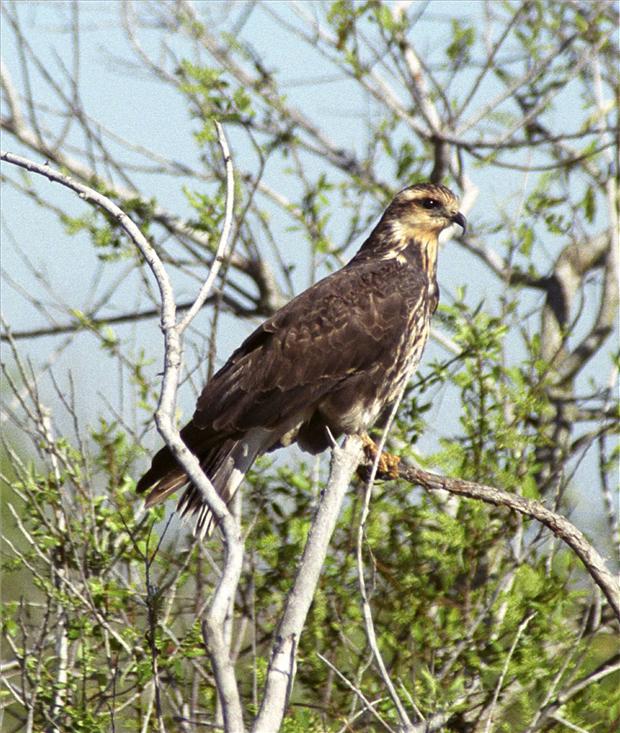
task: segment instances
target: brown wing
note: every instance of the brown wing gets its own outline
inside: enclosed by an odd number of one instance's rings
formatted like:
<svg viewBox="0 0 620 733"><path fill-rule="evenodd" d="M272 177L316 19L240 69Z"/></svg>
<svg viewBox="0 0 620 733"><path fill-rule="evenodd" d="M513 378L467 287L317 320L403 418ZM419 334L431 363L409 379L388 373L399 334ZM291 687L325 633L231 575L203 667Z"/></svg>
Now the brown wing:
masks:
<svg viewBox="0 0 620 733"><path fill-rule="evenodd" d="M199 398L191 426L224 435L238 435L253 427L275 428L308 409L342 381L388 358L395 344L401 337L408 311L418 299L423 283L419 275L409 272L405 283L399 282L394 262L365 262L338 271L298 296L253 332L233 354L224 367L209 381Z"/></svg>
<svg viewBox="0 0 620 733"><path fill-rule="evenodd" d="M408 314L419 304L421 293L427 285L426 276L410 268L399 266L395 260L380 261L367 260L359 263L353 262L295 298L253 332L232 355L223 368L212 377L199 397L193 418L181 431L181 436L209 474L216 469L224 442L241 438L251 429L259 427L274 431L274 444L278 441L283 429L309 418L322 398L339 390L349 400L349 394L374 393L394 358L394 353L408 321ZM137 491L144 492L158 486L148 501L154 504L185 483L185 474L165 446L154 457L151 467L138 482ZM315 443L313 450L323 449Z"/></svg>

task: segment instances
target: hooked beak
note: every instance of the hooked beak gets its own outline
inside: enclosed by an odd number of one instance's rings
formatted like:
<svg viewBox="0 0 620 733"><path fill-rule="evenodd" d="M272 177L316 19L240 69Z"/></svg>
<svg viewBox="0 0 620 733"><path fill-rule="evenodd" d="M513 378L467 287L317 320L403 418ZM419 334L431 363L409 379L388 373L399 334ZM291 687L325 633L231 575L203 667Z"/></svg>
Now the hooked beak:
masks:
<svg viewBox="0 0 620 733"><path fill-rule="evenodd" d="M465 216L459 212L450 218L452 222L459 225L462 229L464 234L466 233L467 223Z"/></svg>
<svg viewBox="0 0 620 733"><path fill-rule="evenodd" d="M452 221L460 226L463 231L464 235L467 230L467 220L459 210L459 213L454 215L452 218Z"/></svg>

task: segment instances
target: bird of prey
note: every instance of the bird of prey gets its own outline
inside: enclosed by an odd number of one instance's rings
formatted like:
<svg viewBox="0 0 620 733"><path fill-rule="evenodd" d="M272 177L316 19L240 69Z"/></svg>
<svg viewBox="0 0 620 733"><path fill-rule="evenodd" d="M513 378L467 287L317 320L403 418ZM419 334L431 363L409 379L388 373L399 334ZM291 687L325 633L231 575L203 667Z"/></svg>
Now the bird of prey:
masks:
<svg viewBox="0 0 620 733"><path fill-rule="evenodd" d="M220 496L228 503L258 455L296 442L300 448L314 455L324 450L343 434L365 434L389 403L394 400L419 361L439 298L436 273L439 232L455 223L465 230L466 222L454 194L445 186L426 183L403 188L395 197L350 263L302 292L263 323L234 352L222 368L210 379L199 396L193 418L180 432L185 443L195 455ZM178 489L186 487L177 508L181 515L197 515L196 532L203 537L213 529L213 517L205 501L166 446L153 457L152 465L137 483L137 492L148 492L146 507L161 502Z"/></svg>

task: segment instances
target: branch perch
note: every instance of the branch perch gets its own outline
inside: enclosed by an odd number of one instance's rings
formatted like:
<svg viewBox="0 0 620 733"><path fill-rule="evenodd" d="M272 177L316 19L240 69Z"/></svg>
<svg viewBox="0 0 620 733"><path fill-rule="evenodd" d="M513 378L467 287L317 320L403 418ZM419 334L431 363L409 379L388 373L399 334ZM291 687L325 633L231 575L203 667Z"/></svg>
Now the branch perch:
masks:
<svg viewBox="0 0 620 733"><path fill-rule="evenodd" d="M542 503L509 493L494 487L464 480L442 476L414 467L398 466L398 477L423 488L428 491L446 491L452 494L482 501L497 506L505 507L537 520L548 528L572 550L584 564L588 572L607 599L616 617L620 620L620 585L608 569L602 557L575 526L563 516L545 507ZM386 475L378 478L395 478Z"/></svg>
<svg viewBox="0 0 620 733"><path fill-rule="evenodd" d="M42 176L75 192L83 200L100 208L114 218L143 256L155 277L161 297L161 323L165 346L164 369L161 392L155 418L158 430L192 482L202 494L217 520L224 534L226 549L223 571L203 621L203 632L207 641L224 715L226 733L242 733L244 729L240 697L230 653L223 634L224 620L238 584L243 562L243 544L239 526L201 468L198 460L189 450L182 440L174 421L176 398L182 363L182 334L207 299L220 268L228 253L228 242L232 224L234 196L234 172L226 137L220 124L216 120L215 125L226 168L227 185L225 218L216 254L207 277L196 299L179 322L174 294L170 279L158 254L130 217L105 195L54 170L48 164L40 164L9 152L0 151L0 159Z"/></svg>
<svg viewBox="0 0 620 733"><path fill-rule="evenodd" d="M359 436L347 436L342 448L334 446L329 481L321 496L319 505L311 526L293 586L288 595L280 622L275 634L261 707L251 733L276 733L280 728L287 706L295 675L297 646L319 579L330 542L350 480L361 458L362 442Z"/></svg>

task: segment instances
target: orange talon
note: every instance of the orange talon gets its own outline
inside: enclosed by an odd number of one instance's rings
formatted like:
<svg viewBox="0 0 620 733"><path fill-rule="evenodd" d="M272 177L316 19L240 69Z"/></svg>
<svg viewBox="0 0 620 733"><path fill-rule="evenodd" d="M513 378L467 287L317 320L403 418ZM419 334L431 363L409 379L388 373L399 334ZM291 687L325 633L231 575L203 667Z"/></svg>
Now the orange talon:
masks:
<svg viewBox="0 0 620 733"><path fill-rule="evenodd" d="M377 477L384 479L396 479L399 475L399 469L400 459L399 457L384 451L380 456L377 468ZM378 452L378 447L366 432L362 437L364 451L368 464L373 465L376 459ZM368 465L362 468L363 478L367 478L369 471Z"/></svg>

